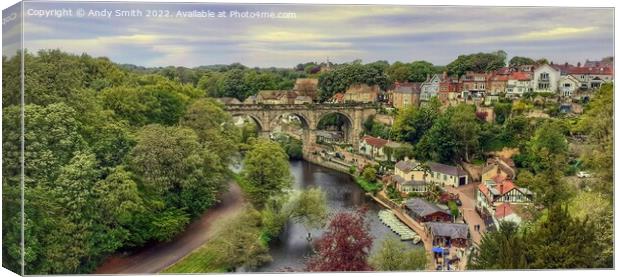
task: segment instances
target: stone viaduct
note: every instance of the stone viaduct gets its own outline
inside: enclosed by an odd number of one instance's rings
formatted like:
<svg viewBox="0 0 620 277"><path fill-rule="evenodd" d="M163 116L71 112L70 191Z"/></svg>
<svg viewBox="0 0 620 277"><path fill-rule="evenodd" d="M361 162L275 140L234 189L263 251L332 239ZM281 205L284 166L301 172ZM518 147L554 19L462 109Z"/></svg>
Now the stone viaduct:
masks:
<svg viewBox="0 0 620 277"><path fill-rule="evenodd" d="M320 103L322 104L227 104L224 109L234 116L248 116L254 120L263 136L268 136L271 131L279 124L278 120L280 116L290 114L298 116L301 120L303 129L303 137L304 147L308 146L316 142L316 136L317 126L322 119L327 115L336 113L342 115L347 119L345 125L345 140L356 148L359 141L359 135L363 129L363 122L370 116L376 114L377 108L374 104L361 104L356 103L334 104Z"/></svg>

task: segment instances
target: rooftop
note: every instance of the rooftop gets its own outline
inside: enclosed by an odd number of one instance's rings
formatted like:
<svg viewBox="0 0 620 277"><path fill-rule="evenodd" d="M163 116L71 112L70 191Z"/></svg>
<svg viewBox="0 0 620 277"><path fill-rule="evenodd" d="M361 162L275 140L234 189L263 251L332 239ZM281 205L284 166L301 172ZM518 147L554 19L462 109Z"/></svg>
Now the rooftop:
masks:
<svg viewBox="0 0 620 277"><path fill-rule="evenodd" d="M436 236L450 237L452 239L467 239L469 231L467 224L450 223L434 222L429 222L425 224L430 228L432 233Z"/></svg>
<svg viewBox="0 0 620 277"><path fill-rule="evenodd" d="M462 169L458 167L432 162L428 162L427 164L432 172L439 172L447 175L456 176L463 176L468 174Z"/></svg>
<svg viewBox="0 0 620 277"><path fill-rule="evenodd" d="M421 198L410 198L405 204L405 206L419 216L423 216L422 217L430 215L437 212L441 212L444 213L449 214L447 211L440 208L436 205L425 200Z"/></svg>

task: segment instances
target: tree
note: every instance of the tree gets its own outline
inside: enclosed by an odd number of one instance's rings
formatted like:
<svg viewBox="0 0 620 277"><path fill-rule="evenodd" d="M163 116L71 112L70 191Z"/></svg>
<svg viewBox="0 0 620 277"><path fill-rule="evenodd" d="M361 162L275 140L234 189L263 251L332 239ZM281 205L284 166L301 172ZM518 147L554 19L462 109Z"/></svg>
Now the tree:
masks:
<svg viewBox="0 0 620 277"><path fill-rule="evenodd" d="M532 59L527 57L515 56L511 58L509 62L509 65L515 67L513 66L530 65L534 65L536 62Z"/></svg>
<svg viewBox="0 0 620 277"><path fill-rule="evenodd" d="M292 180L290 173L287 154L283 150L277 143L269 141L265 139L258 139L252 146L252 148L246 155L244 159L244 167L241 173L245 181L249 184L248 193L252 201L257 207L262 208L271 196L277 195L291 186Z"/></svg>
<svg viewBox="0 0 620 277"><path fill-rule="evenodd" d="M237 150L237 146L240 140L241 133L239 129L235 127L231 115L224 110L222 105L211 99L203 98L194 102L188 107L186 112L181 119L179 125L190 128L195 131L198 136L200 143L208 147L211 151L217 155L219 159L225 163L229 163L231 158Z"/></svg>
<svg viewBox="0 0 620 277"><path fill-rule="evenodd" d="M224 228L216 235L212 245L218 254L215 259L215 263L229 269L235 269L240 267L244 267L248 269L253 269L272 259L269 253L269 249L260 239L261 226L260 213L253 209L245 209L240 215L226 223Z"/></svg>
<svg viewBox="0 0 620 277"><path fill-rule="evenodd" d="M372 243L372 238L369 233L369 228L364 219L364 211L359 211L355 212L341 212L335 215L329 224L327 230L324 234L316 243L316 254L310 257L306 264L307 271L368 271L372 270L367 260Z"/></svg>
<svg viewBox="0 0 620 277"><path fill-rule="evenodd" d="M432 128L435 121L439 116L440 112L439 108L442 104L435 98L433 98L428 105L419 108L411 107L407 107L400 111L396 117L391 132L401 140L413 143L417 143L427 131Z"/></svg>
<svg viewBox="0 0 620 277"><path fill-rule="evenodd" d="M375 168L371 166L367 166L369 167L365 167L362 173L362 178L369 182L373 182L376 180L376 176L377 172Z"/></svg>
<svg viewBox="0 0 620 277"><path fill-rule="evenodd" d="M605 84L598 91L593 99L587 106L585 113L580 119L576 128L578 132L587 135L587 143L592 146L591 148L583 158L587 167L593 169L602 182L596 188L609 195L613 194L613 118L613 85Z"/></svg>
<svg viewBox="0 0 620 277"><path fill-rule="evenodd" d="M380 249L370 257L370 265L372 265L373 269L380 271L401 271L424 270L427 264L427 254L423 248L418 248L409 250L403 243L396 239L392 238L383 239Z"/></svg>
<svg viewBox="0 0 620 277"><path fill-rule="evenodd" d="M449 74L453 75L462 76L466 71L481 72L487 72L492 71L505 66L506 58L506 52L499 50L499 51L488 53L480 53L465 55L461 55L455 60L446 66L446 68Z"/></svg>
<svg viewBox="0 0 620 277"><path fill-rule="evenodd" d="M353 63L351 64L346 64L338 67L334 70L324 72L319 77L318 87L320 91L319 95L320 101L325 101L332 97L335 93L344 92L352 85L357 84L365 84L370 86L377 85L382 89L385 90L389 87L388 77L382 69L382 67L373 66L373 64L364 65L357 63Z"/></svg>
<svg viewBox="0 0 620 277"><path fill-rule="evenodd" d="M597 253L593 258L593 267L604 268L609 268L613 267L613 244L609 243L614 241L613 232L614 234L613 217L613 208L610 200L605 194L594 192L580 192L569 201L568 210L572 217L581 220L589 220L592 224L595 236L593 243L596 245Z"/></svg>
<svg viewBox="0 0 620 277"><path fill-rule="evenodd" d="M530 245L527 245L528 233L519 230L515 223L508 221L500 222L499 231L493 231L485 233L482 237L480 244L476 246L470 257L471 261L467 264L469 269L484 269L488 270L497 269L524 269L528 268L528 255L527 250Z"/></svg>
<svg viewBox="0 0 620 277"><path fill-rule="evenodd" d="M559 205L555 205L548 209L548 214L535 226L529 244L529 251L531 256L530 267L536 269L561 269L592 268L595 264L595 258L600 250L593 241L595 240L594 229L589 221L571 218L566 208Z"/></svg>

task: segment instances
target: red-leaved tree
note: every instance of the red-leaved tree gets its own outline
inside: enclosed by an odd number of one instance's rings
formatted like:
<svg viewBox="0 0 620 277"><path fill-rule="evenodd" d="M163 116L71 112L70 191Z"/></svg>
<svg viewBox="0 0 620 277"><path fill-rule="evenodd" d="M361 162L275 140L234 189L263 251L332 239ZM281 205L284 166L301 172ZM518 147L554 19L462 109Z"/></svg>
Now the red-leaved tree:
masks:
<svg viewBox="0 0 620 277"><path fill-rule="evenodd" d="M365 210L361 209L356 212L342 212L335 215L329 224L328 229L324 235L315 244L316 253L307 261L306 266L308 271L371 271L372 269L367 261L372 243L372 238L369 233L369 226L365 223L364 218Z"/></svg>

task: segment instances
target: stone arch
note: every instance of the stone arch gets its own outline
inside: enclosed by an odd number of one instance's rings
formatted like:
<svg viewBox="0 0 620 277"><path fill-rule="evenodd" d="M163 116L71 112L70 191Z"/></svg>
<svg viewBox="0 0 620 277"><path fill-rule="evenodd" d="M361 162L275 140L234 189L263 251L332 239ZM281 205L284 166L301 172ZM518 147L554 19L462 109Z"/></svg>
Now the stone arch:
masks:
<svg viewBox="0 0 620 277"><path fill-rule="evenodd" d="M233 113L232 116L235 117L239 116L248 117L252 119L256 124L258 128L258 132L268 131L269 129L264 127L268 127L270 126L265 126L264 124L259 117L254 115L250 113Z"/></svg>
<svg viewBox="0 0 620 277"><path fill-rule="evenodd" d="M327 111L323 112L319 115L318 116L314 126L314 130L318 130L318 127L321 121L328 115L334 114L338 114L344 116L345 120L345 127L346 131L344 132L345 140L349 143L353 143L355 135L357 134L354 134L355 126L355 122L352 117L347 113L342 111L334 110L330 110L332 111Z"/></svg>
<svg viewBox="0 0 620 277"><path fill-rule="evenodd" d="M310 118L302 113L293 111L291 112L285 112L277 113L276 115L269 119L269 125L271 130L275 128L274 124L276 124L279 119L286 115L294 115L300 118L302 125L302 129L307 130L312 128L311 122Z"/></svg>

